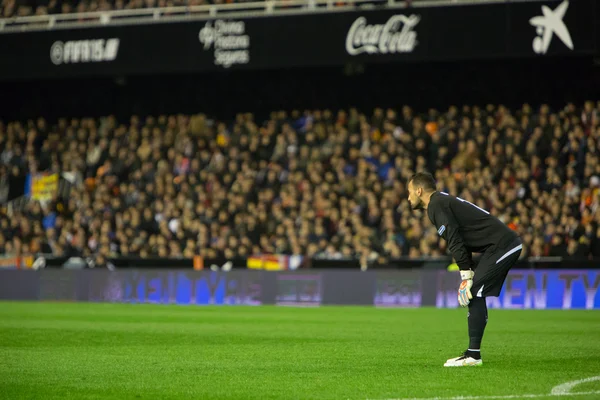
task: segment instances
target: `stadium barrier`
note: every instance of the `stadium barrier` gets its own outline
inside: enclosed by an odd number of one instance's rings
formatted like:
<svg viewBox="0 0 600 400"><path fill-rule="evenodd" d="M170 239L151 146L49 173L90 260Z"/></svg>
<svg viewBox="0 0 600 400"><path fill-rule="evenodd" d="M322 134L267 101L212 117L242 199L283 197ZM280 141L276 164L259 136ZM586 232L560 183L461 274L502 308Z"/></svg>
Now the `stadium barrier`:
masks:
<svg viewBox="0 0 600 400"><path fill-rule="evenodd" d="M73 301L199 305L257 305L266 304L304 306L335 305L368 305L382 307L409 307L432 306L440 308L454 308L458 305L456 292L460 276L455 272L431 269L419 269L399 271L300 270L275 272L251 270L212 271L178 270L146 270L136 269L111 271L96 269L71 270L59 269L44 269L35 271L0 270L0 299L16 300ZM511 270L499 298L487 298L490 308L581 309L600 309L600 270L517 270Z"/></svg>
<svg viewBox="0 0 600 400"><path fill-rule="evenodd" d="M444 6L413 7L405 8L394 3L380 8L335 12L327 8L315 12L265 16L216 17L206 13L186 15L183 21L162 23L142 22L134 24L112 25L50 30L15 32L11 30L0 30L0 80L87 76L115 76L166 73L192 73L236 69L254 70L320 66L343 66L348 64L429 61L444 61L503 58L524 58L558 56L597 56L600 30L596 29L596 21L600 20L600 7L595 0L566 1L509 2Z"/></svg>
<svg viewBox="0 0 600 400"><path fill-rule="evenodd" d="M196 270L213 269L223 269L224 265L229 264L228 269L254 269L272 271L314 269L358 270L362 268L367 269L388 270L425 269L452 269L452 258L448 256L436 257L402 257L386 259L383 265L372 260L366 267L356 258L326 258L268 254L249 258L239 257L228 259L223 257L217 258L207 258L199 256L192 258L161 258L157 257L143 258L135 256L122 256L109 259L110 264L117 269L192 269ZM515 264L515 269L598 269L599 259L548 257L530 257L521 259ZM93 258L59 257L41 254L36 259L38 263L34 268L80 268L95 267ZM474 255L474 261L478 262L480 255Z"/></svg>

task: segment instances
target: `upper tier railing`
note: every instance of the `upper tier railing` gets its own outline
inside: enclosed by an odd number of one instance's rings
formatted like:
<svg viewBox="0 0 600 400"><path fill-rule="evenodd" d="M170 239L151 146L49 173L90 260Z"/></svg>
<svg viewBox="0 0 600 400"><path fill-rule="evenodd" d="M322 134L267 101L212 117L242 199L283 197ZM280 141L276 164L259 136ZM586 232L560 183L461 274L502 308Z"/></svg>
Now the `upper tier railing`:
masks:
<svg viewBox="0 0 600 400"><path fill-rule="evenodd" d="M4 18L0 18L0 33L80 27L102 26L166 22L186 20L199 20L215 18L229 18L307 13L324 12L337 12L360 8L378 7L384 8L427 7L445 5L483 4L513 2L534 1L537 0L414 0L410 1L402 0L271 0L263 1L214 5L182 6L158 8L144 8L128 10L118 10L62 14L57 14Z"/></svg>

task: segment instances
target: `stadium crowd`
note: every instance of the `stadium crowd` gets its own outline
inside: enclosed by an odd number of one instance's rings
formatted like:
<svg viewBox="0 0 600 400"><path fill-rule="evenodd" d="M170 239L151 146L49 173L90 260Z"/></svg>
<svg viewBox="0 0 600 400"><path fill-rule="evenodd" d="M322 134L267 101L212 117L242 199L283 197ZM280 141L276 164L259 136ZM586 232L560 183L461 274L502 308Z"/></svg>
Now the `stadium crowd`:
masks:
<svg viewBox="0 0 600 400"><path fill-rule="evenodd" d="M21 17L35 15L64 14L94 12L118 10L130 10L148 8L183 7L206 5L218 5L223 4L256 2L262 0L0 0L0 18ZM387 0L370 0L369 4L386 4ZM335 0L334 5L346 5L345 0ZM404 0L406 6L410 6L413 0ZM308 5L310 0L306 0Z"/></svg>
<svg viewBox="0 0 600 400"><path fill-rule="evenodd" d="M7 18L19 16L80 13L100 11L121 10L128 10L146 8L166 7L191 6L210 4L225 4L234 2L233 0L88 0L3 0L0 4L0 17ZM247 2L251 0L235 0L236 2Z"/></svg>
<svg viewBox="0 0 600 400"><path fill-rule="evenodd" d="M535 110L527 104L515 110L500 106L450 108L443 112L432 110L418 115L405 105L400 111L375 109L371 116L354 109L332 112L328 110L274 112L262 123L249 113L241 113L230 123L212 120L205 115L133 116L124 124L111 116L99 119L60 119L54 126L43 120L0 124L0 176L21 182L25 174L41 171L70 174L76 183L66 198L57 197L44 205L32 200L9 216L5 210L0 216L0 253L14 254L40 252L66 256L101 256L135 255L143 257L240 256L263 253L297 254L329 258L354 257L383 260L399 256L440 256L446 247L423 212L408 210L406 180L417 170L433 171L441 189L489 210L521 235L526 246L522 256L600 257L600 103L587 102L580 110L573 103L555 111L544 105Z"/></svg>

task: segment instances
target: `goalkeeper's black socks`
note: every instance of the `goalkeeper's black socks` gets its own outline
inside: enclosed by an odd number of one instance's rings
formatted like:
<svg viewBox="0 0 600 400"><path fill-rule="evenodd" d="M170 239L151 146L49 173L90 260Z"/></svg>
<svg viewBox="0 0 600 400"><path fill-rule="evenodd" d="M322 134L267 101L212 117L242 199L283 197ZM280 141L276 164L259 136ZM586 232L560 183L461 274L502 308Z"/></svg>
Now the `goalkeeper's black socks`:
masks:
<svg viewBox="0 0 600 400"><path fill-rule="evenodd" d="M488 315L486 301L484 297L474 297L469 304L468 324L469 340L469 347L466 353L466 356L476 359L481 359L480 352L481 342L487 322Z"/></svg>
<svg viewBox="0 0 600 400"><path fill-rule="evenodd" d="M481 357L480 350L477 350L469 349L464 353L465 357L470 357L477 360L481 359Z"/></svg>

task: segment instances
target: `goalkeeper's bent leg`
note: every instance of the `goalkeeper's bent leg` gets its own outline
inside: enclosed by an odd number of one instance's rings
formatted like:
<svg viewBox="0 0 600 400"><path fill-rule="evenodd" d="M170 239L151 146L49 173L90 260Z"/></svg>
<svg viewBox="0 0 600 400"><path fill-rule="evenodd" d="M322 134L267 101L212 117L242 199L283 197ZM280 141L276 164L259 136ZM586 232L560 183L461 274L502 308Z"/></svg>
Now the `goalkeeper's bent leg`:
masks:
<svg viewBox="0 0 600 400"><path fill-rule="evenodd" d="M481 343L488 317L487 306L485 297L474 297L469 304L468 322L469 342L468 355L476 359L480 359L480 351Z"/></svg>

